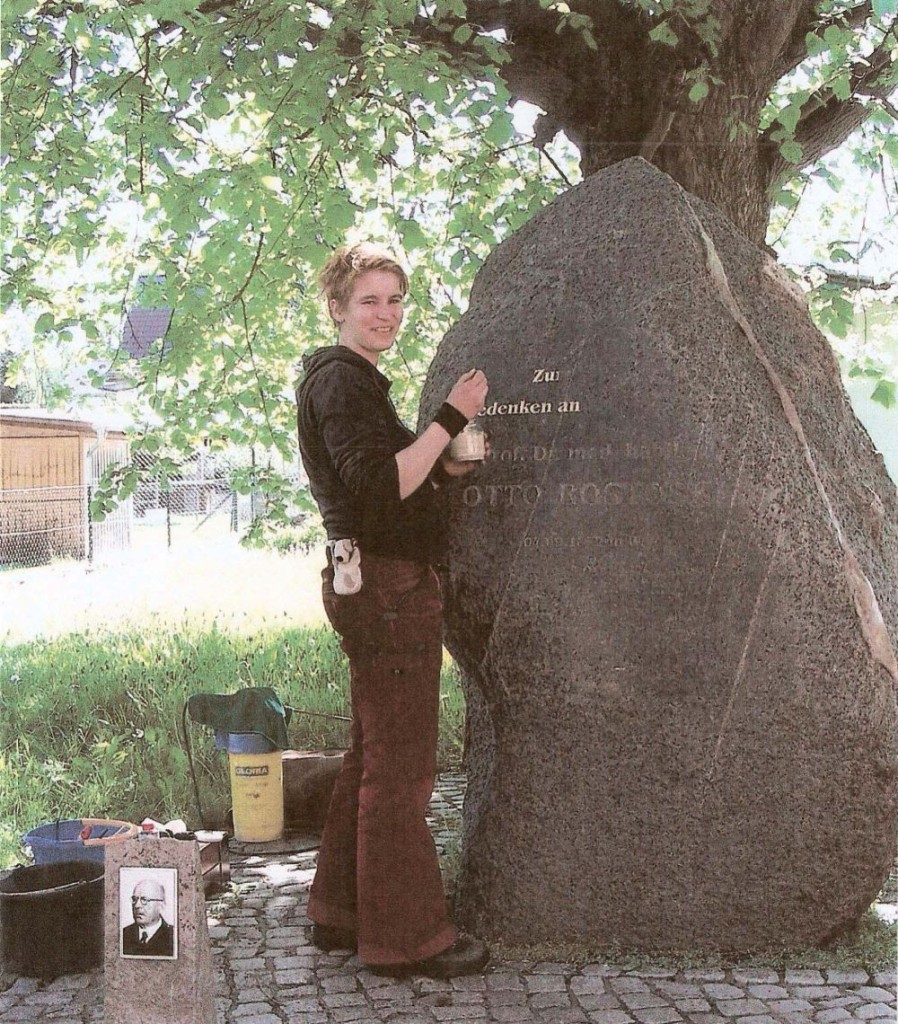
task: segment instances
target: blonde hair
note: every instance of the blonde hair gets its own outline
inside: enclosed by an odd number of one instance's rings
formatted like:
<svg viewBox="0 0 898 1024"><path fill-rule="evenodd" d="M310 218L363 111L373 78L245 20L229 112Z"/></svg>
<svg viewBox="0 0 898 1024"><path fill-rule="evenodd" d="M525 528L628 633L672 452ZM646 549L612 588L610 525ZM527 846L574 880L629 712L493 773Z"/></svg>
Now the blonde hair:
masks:
<svg viewBox="0 0 898 1024"><path fill-rule="evenodd" d="M362 242L354 245L340 247L331 255L318 275L318 283L328 302L328 310L331 314L330 301L335 300L341 305L345 304L351 295L356 279L370 271L386 271L394 274L398 278L400 290L403 296L407 293L409 286L408 276L396 258L388 249L374 243Z"/></svg>

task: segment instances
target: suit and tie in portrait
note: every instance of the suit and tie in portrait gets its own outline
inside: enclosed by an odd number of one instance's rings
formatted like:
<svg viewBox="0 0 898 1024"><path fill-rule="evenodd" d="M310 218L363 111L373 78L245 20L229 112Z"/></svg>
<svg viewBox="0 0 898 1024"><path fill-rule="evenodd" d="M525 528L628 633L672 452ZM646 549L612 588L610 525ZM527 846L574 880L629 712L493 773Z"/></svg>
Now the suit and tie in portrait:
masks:
<svg viewBox="0 0 898 1024"><path fill-rule="evenodd" d="M151 880L142 880L135 885L131 899L131 909L134 922L122 929L121 942L121 953L126 956L175 957L175 932L173 926L163 918L162 914L165 903L165 889L159 882Z"/></svg>

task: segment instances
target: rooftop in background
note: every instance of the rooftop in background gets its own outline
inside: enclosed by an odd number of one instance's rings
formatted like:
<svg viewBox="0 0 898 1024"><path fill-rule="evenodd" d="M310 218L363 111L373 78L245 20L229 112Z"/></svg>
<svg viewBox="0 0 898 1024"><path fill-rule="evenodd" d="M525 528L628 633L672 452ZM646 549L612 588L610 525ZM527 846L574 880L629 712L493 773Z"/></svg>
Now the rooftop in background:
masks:
<svg viewBox="0 0 898 1024"><path fill-rule="evenodd" d="M152 344L167 333L172 317L172 310L168 308L150 308L134 307L126 315L122 338L122 347L132 358L143 359L149 354ZM171 341L164 341L162 348L163 353L171 349Z"/></svg>
<svg viewBox="0 0 898 1024"><path fill-rule="evenodd" d="M36 423L51 424L80 433L93 433L97 431L108 431L124 433L133 426L132 421L124 415L112 413L99 413L75 410L70 411L52 410L27 406L0 405L0 421L23 423Z"/></svg>

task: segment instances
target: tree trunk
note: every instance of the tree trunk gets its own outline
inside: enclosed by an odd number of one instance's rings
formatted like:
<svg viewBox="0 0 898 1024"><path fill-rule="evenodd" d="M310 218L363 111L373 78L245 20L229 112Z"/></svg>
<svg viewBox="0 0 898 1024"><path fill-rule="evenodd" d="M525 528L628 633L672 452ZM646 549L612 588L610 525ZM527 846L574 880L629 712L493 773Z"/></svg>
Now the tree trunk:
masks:
<svg viewBox="0 0 898 1024"><path fill-rule="evenodd" d="M643 11L615 2L572 4L595 18L595 49L585 43L581 33L559 24L557 14L526 3L502 5L504 27L509 37L509 60L501 72L512 93L541 107L547 114L537 125L537 144L547 141L560 129L579 147L584 177L628 157L640 155L688 189L721 209L748 239L763 245L776 175L782 170L777 151L758 131L760 112L782 72L785 56L813 6L805 0L781 0L747 4L713 3L720 24L714 48L679 24L682 37L674 48L650 39L651 22ZM707 96L695 102L689 98L690 88L699 80L709 85Z"/></svg>
<svg viewBox="0 0 898 1024"><path fill-rule="evenodd" d="M718 207L744 235L759 245L764 244L771 208L769 151L760 144L757 132L734 128L731 139L730 125L736 122L716 105L709 102L694 111L662 112L640 141L629 143L609 143L603 133L587 128L576 142L581 150L581 167L584 178L626 157L639 155L670 176L686 189Z"/></svg>

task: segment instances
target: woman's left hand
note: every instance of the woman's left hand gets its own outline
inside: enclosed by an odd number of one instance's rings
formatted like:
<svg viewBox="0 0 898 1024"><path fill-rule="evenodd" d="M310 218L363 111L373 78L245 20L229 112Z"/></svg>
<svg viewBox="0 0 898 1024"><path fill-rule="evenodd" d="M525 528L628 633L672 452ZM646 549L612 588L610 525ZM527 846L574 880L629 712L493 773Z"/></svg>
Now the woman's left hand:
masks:
<svg viewBox="0 0 898 1024"><path fill-rule="evenodd" d="M466 475L482 465L482 461L463 461L455 459L447 454L443 454L441 461L442 467L448 476L455 478ZM485 441L485 452L484 459L489 458L491 451L491 447L488 437Z"/></svg>

